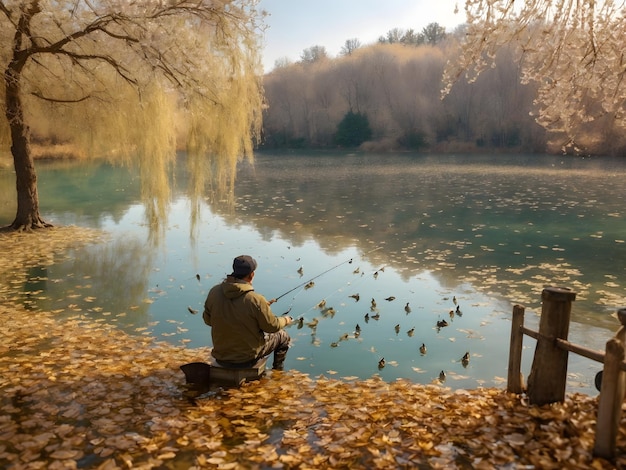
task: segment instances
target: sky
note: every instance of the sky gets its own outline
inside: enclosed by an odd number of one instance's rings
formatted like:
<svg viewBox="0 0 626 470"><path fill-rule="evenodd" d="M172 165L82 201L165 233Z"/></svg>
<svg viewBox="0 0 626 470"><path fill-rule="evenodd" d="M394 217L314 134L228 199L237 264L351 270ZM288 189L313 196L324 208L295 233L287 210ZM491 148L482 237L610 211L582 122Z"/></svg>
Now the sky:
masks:
<svg viewBox="0 0 626 470"><path fill-rule="evenodd" d="M270 14L264 21L268 27L264 35L264 51L263 62L265 71L269 72L274 66L276 60L285 57L294 62L299 60L303 50L313 46L324 46L331 57L336 57L347 39L357 38L362 45L373 43L390 30L396 28L406 30L411 28L420 33L424 27L435 22L451 31L465 20L462 0L260 0L258 7ZM459 7L459 13L454 13L457 3Z"/></svg>

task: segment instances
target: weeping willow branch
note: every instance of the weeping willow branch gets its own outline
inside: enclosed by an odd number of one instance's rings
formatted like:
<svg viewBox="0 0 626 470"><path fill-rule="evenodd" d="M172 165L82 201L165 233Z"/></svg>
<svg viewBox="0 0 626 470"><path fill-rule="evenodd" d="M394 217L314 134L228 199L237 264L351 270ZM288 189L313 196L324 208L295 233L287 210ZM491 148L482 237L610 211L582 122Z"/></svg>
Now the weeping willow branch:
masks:
<svg viewBox="0 0 626 470"><path fill-rule="evenodd" d="M260 45L263 13L256 9L257 0L180 0L168 2L114 0L105 2L70 0L51 2L32 0L28 2L0 2L0 58L11 82L12 102L19 105L8 124L20 126L10 134L28 139L31 131L40 134L50 134L80 147L83 154L106 157L112 161L139 165L148 222L163 225L171 191L171 176L177 150L188 150L194 159L206 159L207 164L199 165L189 190L190 196L200 200L215 191L232 194L237 161L242 158L252 158L252 149L260 131L262 100ZM27 141L22 147L30 185L36 185Z"/></svg>

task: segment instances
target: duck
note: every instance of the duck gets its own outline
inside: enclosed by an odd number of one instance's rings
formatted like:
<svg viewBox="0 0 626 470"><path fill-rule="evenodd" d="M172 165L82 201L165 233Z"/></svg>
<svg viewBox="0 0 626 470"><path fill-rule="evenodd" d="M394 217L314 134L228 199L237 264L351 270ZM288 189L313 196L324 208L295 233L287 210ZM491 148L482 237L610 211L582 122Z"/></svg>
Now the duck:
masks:
<svg viewBox="0 0 626 470"><path fill-rule="evenodd" d="M372 319L377 320L380 318L380 314L379 313L375 313L377 314L371 316Z"/></svg>
<svg viewBox="0 0 626 470"><path fill-rule="evenodd" d="M303 327L304 318L302 317L300 317L297 322L298 322L297 324L297 328L299 329Z"/></svg>
<svg viewBox="0 0 626 470"><path fill-rule="evenodd" d="M340 337L339 341L343 341L348 340L349 336L347 333L345 333Z"/></svg>
<svg viewBox="0 0 626 470"><path fill-rule="evenodd" d="M360 332L361 330L361 328L359 324L356 324L355 330L356 332Z"/></svg>
<svg viewBox="0 0 626 470"><path fill-rule="evenodd" d="M454 295L452 300L455 305L457 304L457 300L456 295L455 297Z"/></svg>
<svg viewBox="0 0 626 470"><path fill-rule="evenodd" d="M390 296L386 298L385 299L385 300L390 302L391 301L395 300L396 297L394 296Z"/></svg>
<svg viewBox="0 0 626 470"><path fill-rule="evenodd" d="M423 342L419 349L420 353L423 355L425 355L427 351L427 349L424 343Z"/></svg>
<svg viewBox="0 0 626 470"><path fill-rule="evenodd" d="M374 308L377 306L376 302L374 298L372 298L371 301L371 307Z"/></svg>
<svg viewBox="0 0 626 470"><path fill-rule="evenodd" d="M357 292L357 294L350 295L350 297L354 299L358 302L360 298L360 296Z"/></svg>
<svg viewBox="0 0 626 470"><path fill-rule="evenodd" d="M453 319L455 315L455 314L454 310L450 310L449 313L450 320L451 319Z"/></svg>
<svg viewBox="0 0 626 470"><path fill-rule="evenodd" d="M437 327L439 328L448 326L448 322L445 320L438 320L437 323Z"/></svg>
<svg viewBox="0 0 626 470"><path fill-rule="evenodd" d="M407 302L404 308L404 309L407 314L411 312L411 309L409 305L409 302Z"/></svg>
<svg viewBox="0 0 626 470"><path fill-rule="evenodd" d="M338 343L337 342L333 342L329 345L334 348L334 347L338 347Z"/></svg>
<svg viewBox="0 0 626 470"><path fill-rule="evenodd" d="M314 287L315 283L312 281L308 282L304 287L305 290L307 290L313 287Z"/></svg>
<svg viewBox="0 0 626 470"><path fill-rule="evenodd" d="M412 328L407 331L407 335L410 337L412 337L414 333L415 329L415 327Z"/></svg>
<svg viewBox="0 0 626 470"><path fill-rule="evenodd" d="M456 310L456 314L460 316L462 315L462 313L460 309L460 306L457 305Z"/></svg>
<svg viewBox="0 0 626 470"><path fill-rule="evenodd" d="M325 308L322 312L322 315L327 316L331 316L332 318L336 312L336 310L332 307L327 307L329 308Z"/></svg>
<svg viewBox="0 0 626 470"><path fill-rule="evenodd" d="M468 352L466 352L461 359L462 364L463 366L467 366L470 360L470 353Z"/></svg>
<svg viewBox="0 0 626 470"><path fill-rule="evenodd" d="M369 313L366 313L364 316L365 322L368 322L370 317L369 318Z"/></svg>
<svg viewBox="0 0 626 470"><path fill-rule="evenodd" d="M446 375L444 371L442 370L439 374L439 379L442 383L443 382L446 380Z"/></svg>
<svg viewBox="0 0 626 470"><path fill-rule="evenodd" d="M303 266L300 266L300 267L297 271L300 276L302 277L303 275Z"/></svg>
<svg viewBox="0 0 626 470"><path fill-rule="evenodd" d="M322 307L323 309L326 304L326 300L324 298L323 300L319 302L316 306L316 307L321 309Z"/></svg>
<svg viewBox="0 0 626 470"><path fill-rule="evenodd" d="M380 359L378 363L378 368L381 369L385 367L385 361L384 357Z"/></svg>
<svg viewBox="0 0 626 470"><path fill-rule="evenodd" d="M394 328L397 335L399 333L400 329L400 325L398 324L396 324Z"/></svg>
<svg viewBox="0 0 626 470"><path fill-rule="evenodd" d="M354 274L358 274L360 272L360 268L358 266L353 272Z"/></svg>

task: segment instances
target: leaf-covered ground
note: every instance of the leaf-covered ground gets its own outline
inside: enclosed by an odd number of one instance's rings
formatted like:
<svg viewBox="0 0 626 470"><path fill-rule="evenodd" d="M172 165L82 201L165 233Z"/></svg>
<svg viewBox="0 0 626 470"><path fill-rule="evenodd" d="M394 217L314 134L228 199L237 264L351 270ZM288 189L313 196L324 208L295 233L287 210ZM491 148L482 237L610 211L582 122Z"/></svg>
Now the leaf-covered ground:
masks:
<svg viewBox="0 0 626 470"><path fill-rule="evenodd" d="M621 468L626 466L626 431L623 425L618 436L619 459L614 463L592 457L597 399L581 394L568 395L566 403L540 407L529 406L524 398L493 388L453 391L437 384L419 385L403 380L387 383L377 378L368 379L312 377L296 371L269 372L260 380L237 389L217 390L194 398L186 387L180 365L208 357L209 349L190 349L159 342L145 335L128 336L106 321L93 321L80 312L60 319L60 312L40 312L12 299L20 284L15 268L53 260L55 256L70 256L74 244L98 241L99 234L68 227L35 234L0 235L0 271L4 271L0 287L0 467L13 469L130 468L186 469L203 468Z"/></svg>

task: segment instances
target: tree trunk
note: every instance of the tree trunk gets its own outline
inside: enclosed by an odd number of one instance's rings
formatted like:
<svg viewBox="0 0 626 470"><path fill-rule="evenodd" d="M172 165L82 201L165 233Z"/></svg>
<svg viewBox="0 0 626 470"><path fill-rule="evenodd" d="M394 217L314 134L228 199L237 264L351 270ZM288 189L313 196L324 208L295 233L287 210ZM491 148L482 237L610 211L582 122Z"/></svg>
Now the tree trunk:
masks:
<svg viewBox="0 0 626 470"><path fill-rule="evenodd" d="M44 222L39 213L39 203L37 187L37 178L30 146L30 131L24 120L23 105L21 97L21 74L29 56L21 48L23 38L22 34L26 28L24 25L38 9L38 3L34 2L21 18L14 40L13 58L8 65L4 73L6 106L5 110L10 130L12 144L11 148L16 176L17 204L17 213L15 219L10 227L15 230L29 230L48 227L51 225Z"/></svg>
<svg viewBox="0 0 626 470"><path fill-rule="evenodd" d="M28 128L22 124L13 124L12 122L11 127L12 143L11 150L13 157L16 176L17 204L17 211L16 216L11 226L15 230L29 230L47 227L51 225L44 222L39 213L39 203L37 185L37 177L32 156L30 149Z"/></svg>

